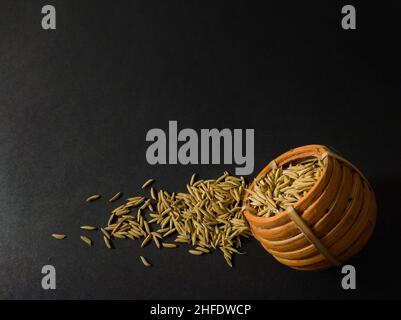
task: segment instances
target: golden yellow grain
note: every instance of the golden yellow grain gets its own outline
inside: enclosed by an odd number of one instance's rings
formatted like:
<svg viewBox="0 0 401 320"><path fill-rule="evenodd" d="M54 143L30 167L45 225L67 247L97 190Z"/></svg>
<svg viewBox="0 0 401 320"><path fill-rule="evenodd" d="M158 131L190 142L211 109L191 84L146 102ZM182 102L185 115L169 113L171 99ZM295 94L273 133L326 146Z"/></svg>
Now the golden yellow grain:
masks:
<svg viewBox="0 0 401 320"><path fill-rule="evenodd" d="M176 230L175 228L171 228L170 230L163 234L163 238L168 236L177 231Z"/></svg>
<svg viewBox="0 0 401 320"><path fill-rule="evenodd" d="M85 225L80 227L82 230L92 231L97 230L97 227L88 225Z"/></svg>
<svg viewBox="0 0 401 320"><path fill-rule="evenodd" d="M157 233L162 234L166 233L166 232L170 231L170 228L164 228L156 230Z"/></svg>
<svg viewBox="0 0 401 320"><path fill-rule="evenodd" d="M114 234L127 219L128 217L127 216L120 218L120 219L116 224L111 234L114 235Z"/></svg>
<svg viewBox="0 0 401 320"><path fill-rule="evenodd" d="M104 236L108 239L110 239L110 234L103 228L100 229Z"/></svg>
<svg viewBox="0 0 401 320"><path fill-rule="evenodd" d="M156 232L151 232L152 236L159 238L161 241L163 238L163 237L160 233Z"/></svg>
<svg viewBox="0 0 401 320"><path fill-rule="evenodd" d="M144 189L150 185L156 180L154 179L149 179L142 185L142 189Z"/></svg>
<svg viewBox="0 0 401 320"><path fill-rule="evenodd" d="M115 216L119 217L127 214L131 211L130 210L125 208L125 209L120 210L114 213L115 215Z"/></svg>
<svg viewBox="0 0 401 320"><path fill-rule="evenodd" d="M86 200L86 202L91 202L96 200L102 197L100 196L102 195L96 194L94 195L89 196Z"/></svg>
<svg viewBox="0 0 401 320"><path fill-rule="evenodd" d="M142 210L146 209L146 207L147 209L151 201L151 199L147 199L142 205L139 209Z"/></svg>
<svg viewBox="0 0 401 320"><path fill-rule="evenodd" d="M176 244L170 243L162 243L162 246L165 248L176 248L177 246Z"/></svg>
<svg viewBox="0 0 401 320"><path fill-rule="evenodd" d="M52 237L59 240L65 239L67 236L64 234L56 234L54 233L50 236Z"/></svg>
<svg viewBox="0 0 401 320"><path fill-rule="evenodd" d="M111 249L112 248L109 240L106 236L103 236L103 238L105 245L108 249Z"/></svg>
<svg viewBox="0 0 401 320"><path fill-rule="evenodd" d="M145 220L143 221L144 227L145 229L148 234L151 233L149 225L147 221Z"/></svg>
<svg viewBox="0 0 401 320"><path fill-rule="evenodd" d="M92 246L93 243L92 240L85 236L80 236L80 239L87 244L87 245Z"/></svg>
<svg viewBox="0 0 401 320"><path fill-rule="evenodd" d="M149 242L152 238L152 235L150 234L148 234L141 244L141 248L145 247Z"/></svg>
<svg viewBox="0 0 401 320"><path fill-rule="evenodd" d="M210 253L210 249L209 251L208 249L198 246L195 248L195 250L200 251L204 253Z"/></svg>
<svg viewBox="0 0 401 320"><path fill-rule="evenodd" d="M124 239L126 238L125 234L120 233L118 232L117 232L113 234L113 237L120 239Z"/></svg>
<svg viewBox="0 0 401 320"><path fill-rule="evenodd" d="M109 201L110 203L116 201L122 196L122 192L118 192L113 196L109 199Z"/></svg>
<svg viewBox="0 0 401 320"><path fill-rule="evenodd" d="M157 196L154 188L152 186L150 190L151 197L153 200L157 200Z"/></svg>
<svg viewBox="0 0 401 320"><path fill-rule="evenodd" d="M194 183L197 177L197 174L195 173L193 173L191 177L189 185L192 186Z"/></svg>
<svg viewBox="0 0 401 320"><path fill-rule="evenodd" d="M140 256L141 261L144 266L146 267L150 267L151 265L151 264L144 256Z"/></svg>
<svg viewBox="0 0 401 320"><path fill-rule="evenodd" d="M149 225L150 224L155 223L158 221L158 218L155 218L151 219L147 221Z"/></svg>
<svg viewBox="0 0 401 320"><path fill-rule="evenodd" d="M112 223L115 216L114 214L115 213L111 214L108 220L107 224L109 227Z"/></svg>
<svg viewBox="0 0 401 320"><path fill-rule="evenodd" d="M228 263L228 266L232 268L233 266L231 259L227 258L229 257L224 256L224 260L225 258L227 265Z"/></svg>
<svg viewBox="0 0 401 320"><path fill-rule="evenodd" d="M196 250L191 250L193 249L187 251L189 252L189 253L193 255L199 256L203 254L203 252Z"/></svg>
<svg viewBox="0 0 401 320"><path fill-rule="evenodd" d="M156 234L152 234L152 238L157 248L160 248L160 242L158 238L156 238L158 237L154 235Z"/></svg>

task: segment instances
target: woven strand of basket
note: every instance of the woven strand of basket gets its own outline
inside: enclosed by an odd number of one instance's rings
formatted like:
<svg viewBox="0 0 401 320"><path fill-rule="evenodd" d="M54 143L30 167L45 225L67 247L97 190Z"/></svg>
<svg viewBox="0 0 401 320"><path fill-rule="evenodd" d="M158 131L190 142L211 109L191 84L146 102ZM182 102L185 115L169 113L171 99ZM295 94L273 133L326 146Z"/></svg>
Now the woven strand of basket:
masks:
<svg viewBox="0 0 401 320"><path fill-rule="evenodd" d="M334 265L338 266L342 263L334 257L330 252L315 235L309 227L302 219L291 205L286 210L290 218L297 226L304 235L308 240L308 241L312 243L321 254Z"/></svg>

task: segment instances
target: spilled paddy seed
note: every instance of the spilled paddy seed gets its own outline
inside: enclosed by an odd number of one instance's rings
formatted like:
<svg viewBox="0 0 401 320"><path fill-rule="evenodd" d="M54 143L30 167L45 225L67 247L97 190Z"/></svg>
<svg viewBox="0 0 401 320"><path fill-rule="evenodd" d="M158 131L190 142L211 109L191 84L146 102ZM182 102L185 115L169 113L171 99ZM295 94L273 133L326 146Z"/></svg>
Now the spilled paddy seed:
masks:
<svg viewBox="0 0 401 320"><path fill-rule="evenodd" d="M142 185L142 189L144 189L151 185L155 180L156 179L149 179Z"/></svg>
<svg viewBox="0 0 401 320"><path fill-rule="evenodd" d="M92 231L97 230L97 227L93 226L86 225L79 227L83 230Z"/></svg>
<svg viewBox="0 0 401 320"><path fill-rule="evenodd" d="M122 192L118 192L113 196L109 199L110 204L111 203L116 201L122 196Z"/></svg>
<svg viewBox="0 0 401 320"><path fill-rule="evenodd" d="M156 190L153 186L148 189L148 196L138 195L129 196L124 203L112 209L105 225L99 228L91 225L84 225L79 228L83 230L92 231L99 230L106 248L114 247L113 243L116 239L135 240L140 240L140 247L144 249L151 241L158 249L163 248L169 249L178 248L177 243L190 246L188 252L193 255L198 256L220 249L227 264L232 266L232 255L238 253L242 243L241 239L250 237L251 233L248 225L241 211L242 199L247 187L244 177L231 176L227 171L215 179L200 180L195 173L189 179L184 192L171 192L162 189ZM146 189L155 182L155 179L149 179L142 185L142 189ZM88 245L93 246L93 241L84 235L79 238ZM111 204L122 196L121 191L108 200ZM93 194L87 201L93 201L101 197Z"/></svg>
<svg viewBox="0 0 401 320"><path fill-rule="evenodd" d="M86 202L92 202L101 198L101 195L97 194L90 196L86 199Z"/></svg>
<svg viewBox="0 0 401 320"><path fill-rule="evenodd" d="M94 245L93 244L93 241L89 238L85 236L80 236L80 239L85 243L90 246Z"/></svg>
<svg viewBox="0 0 401 320"><path fill-rule="evenodd" d="M59 240L65 239L67 236L64 234L58 234L54 233L50 236L52 237Z"/></svg>
<svg viewBox="0 0 401 320"><path fill-rule="evenodd" d="M144 256L140 256L141 261L144 266L146 267L150 267L151 265L151 264Z"/></svg>

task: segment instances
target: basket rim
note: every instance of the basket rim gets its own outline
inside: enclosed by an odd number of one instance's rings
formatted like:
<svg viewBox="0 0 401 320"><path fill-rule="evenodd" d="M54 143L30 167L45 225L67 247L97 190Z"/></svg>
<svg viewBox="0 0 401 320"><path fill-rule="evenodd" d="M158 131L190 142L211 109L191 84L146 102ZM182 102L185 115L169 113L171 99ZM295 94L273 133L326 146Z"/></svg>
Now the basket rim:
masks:
<svg viewBox="0 0 401 320"><path fill-rule="evenodd" d="M249 198L250 190L252 191L256 182L272 170L272 161L276 162L277 166L280 167L297 159L301 159L309 157L314 157L318 158L326 152L330 150L327 146L314 144L311 144L291 149L288 151L283 153L268 163L255 177L247 189L243 199L243 204L244 208L243 213L246 217L246 218L260 223L265 222L273 222L281 219L285 216L289 216L287 210L282 211L271 217L259 217L245 208L249 205ZM311 189L293 205L295 209L301 205L308 197L321 183L327 174L328 161L329 157L325 157L323 160L324 164L324 169L322 173ZM297 156L303 150L304 154ZM305 149L311 151L305 153ZM321 152L316 152L317 150L321 150ZM293 154L293 158L289 156Z"/></svg>

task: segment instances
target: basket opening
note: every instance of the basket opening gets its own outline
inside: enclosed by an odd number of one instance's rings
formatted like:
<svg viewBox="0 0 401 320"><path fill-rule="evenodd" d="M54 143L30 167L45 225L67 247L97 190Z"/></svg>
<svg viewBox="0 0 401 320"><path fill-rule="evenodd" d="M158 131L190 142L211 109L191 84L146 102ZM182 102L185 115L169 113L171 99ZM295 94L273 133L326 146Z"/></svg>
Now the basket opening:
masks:
<svg viewBox="0 0 401 320"><path fill-rule="evenodd" d="M273 217L284 211L290 206L295 206L313 187L319 179L325 168L325 161L315 156L310 156L297 159L290 159L289 161L281 163L277 168L269 170L254 181L253 188L249 191L248 200L249 206L253 208L255 212L254 214L260 217Z"/></svg>
<svg viewBox="0 0 401 320"><path fill-rule="evenodd" d="M311 156L304 157L293 160L286 161L281 164L281 167L285 168L289 166L290 165L295 165L304 163L310 161L316 161L321 160L316 156L311 155Z"/></svg>

